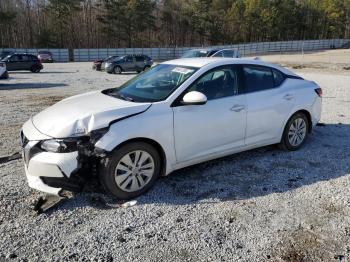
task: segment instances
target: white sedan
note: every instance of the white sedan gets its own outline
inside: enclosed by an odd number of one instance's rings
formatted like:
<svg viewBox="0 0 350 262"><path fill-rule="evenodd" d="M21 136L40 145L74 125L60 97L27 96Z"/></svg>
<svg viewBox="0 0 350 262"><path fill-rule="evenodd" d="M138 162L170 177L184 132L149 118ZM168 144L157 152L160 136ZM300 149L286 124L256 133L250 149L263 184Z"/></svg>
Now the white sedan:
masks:
<svg viewBox="0 0 350 262"><path fill-rule="evenodd" d="M24 124L21 135L26 176L31 187L48 193L59 194L64 190L78 190L82 183L86 183L90 175L97 175L105 189L119 198L128 199L138 196L152 187L159 176L166 175L177 169L231 154L271 144L278 144L285 150L297 150L303 145L312 129L320 119L322 90L318 85L301 77L282 67L256 60L208 58L198 59L176 59L161 63L127 82L120 87L78 95L63 100L34 116Z"/></svg>
<svg viewBox="0 0 350 262"><path fill-rule="evenodd" d="M6 63L2 62L0 62L0 79L7 79L9 77L6 67Z"/></svg>

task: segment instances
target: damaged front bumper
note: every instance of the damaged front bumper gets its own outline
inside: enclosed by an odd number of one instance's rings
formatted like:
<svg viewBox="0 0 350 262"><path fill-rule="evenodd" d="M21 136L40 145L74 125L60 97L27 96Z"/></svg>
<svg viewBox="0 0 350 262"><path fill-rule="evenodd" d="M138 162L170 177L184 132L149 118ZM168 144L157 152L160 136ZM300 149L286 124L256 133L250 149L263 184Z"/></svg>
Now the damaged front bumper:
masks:
<svg viewBox="0 0 350 262"><path fill-rule="evenodd" d="M54 195L60 195L64 191L71 191L76 192L81 191L88 177L94 174L99 159L94 152L95 147L94 146L90 139L82 139L77 141L75 149L68 152L48 152L42 148L42 142L47 140L50 138L41 136L39 140L32 140L37 130L33 132L34 127L27 124L24 127L21 133L22 155L25 167L25 172L29 186L34 189ZM29 135L27 131L32 131Z"/></svg>
<svg viewBox="0 0 350 262"><path fill-rule="evenodd" d="M76 172L78 168L78 152L62 153L58 153L46 152L39 149L39 141L29 141L24 147L22 152L25 165L25 173L30 187L50 194L59 195L62 190L72 190L80 186L73 181L73 176Z"/></svg>

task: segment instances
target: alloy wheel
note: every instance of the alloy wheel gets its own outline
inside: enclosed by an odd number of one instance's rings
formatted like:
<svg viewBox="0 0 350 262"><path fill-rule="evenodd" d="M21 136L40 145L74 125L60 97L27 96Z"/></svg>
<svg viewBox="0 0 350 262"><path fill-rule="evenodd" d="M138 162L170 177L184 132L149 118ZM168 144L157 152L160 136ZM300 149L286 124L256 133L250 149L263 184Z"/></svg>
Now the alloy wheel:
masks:
<svg viewBox="0 0 350 262"><path fill-rule="evenodd" d="M123 156L118 163L115 170L115 181L119 188L127 192L134 192L139 190L143 188L151 179L154 174L155 170L155 165L153 157L147 152L142 150L138 150L136 151L130 152Z"/></svg>
<svg viewBox="0 0 350 262"><path fill-rule="evenodd" d="M290 126L288 133L288 139L290 144L295 147L299 146L304 140L305 139L307 130L306 127L307 126L305 120L302 118L296 118L292 123Z"/></svg>

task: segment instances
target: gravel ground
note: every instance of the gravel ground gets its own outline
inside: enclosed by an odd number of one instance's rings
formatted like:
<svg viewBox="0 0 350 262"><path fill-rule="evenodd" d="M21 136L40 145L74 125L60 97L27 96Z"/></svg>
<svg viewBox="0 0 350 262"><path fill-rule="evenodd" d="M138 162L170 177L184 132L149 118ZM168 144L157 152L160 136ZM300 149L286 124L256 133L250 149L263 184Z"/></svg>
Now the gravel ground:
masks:
<svg viewBox="0 0 350 262"><path fill-rule="evenodd" d="M78 194L47 213L36 216L32 210L33 201L41 194L27 187L22 162L18 160L0 165L0 261L213 261L350 261L350 75L346 70L302 69L296 71L301 75L320 84L324 91L322 126L317 126L304 147L296 152L283 152L271 146L234 155L181 170L161 179L149 193L137 199L137 205L129 208L113 208L98 199L105 198L108 203L118 203L117 199L101 194L98 189ZM0 155L7 155L19 150L18 134L21 126L31 115L65 97L83 92L116 86L130 78L132 74L118 76L90 70L90 63L45 64L43 73L37 74L23 72L11 73L9 80L0 82Z"/></svg>

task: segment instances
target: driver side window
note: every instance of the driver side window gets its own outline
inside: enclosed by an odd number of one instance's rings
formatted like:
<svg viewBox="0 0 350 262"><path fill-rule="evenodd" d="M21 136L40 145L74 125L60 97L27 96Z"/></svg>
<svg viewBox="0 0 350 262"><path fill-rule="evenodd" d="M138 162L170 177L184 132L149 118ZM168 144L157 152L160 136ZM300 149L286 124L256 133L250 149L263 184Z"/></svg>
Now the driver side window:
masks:
<svg viewBox="0 0 350 262"><path fill-rule="evenodd" d="M197 91L202 93L206 96L208 100L210 100L237 95L239 92L238 78L238 74L237 69L233 66L223 66L210 71L206 73L202 76L189 88L188 92L193 91Z"/></svg>
<svg viewBox="0 0 350 262"><path fill-rule="evenodd" d="M19 57L20 56L15 55L11 57L10 57L9 61L12 62L16 62L20 60Z"/></svg>

